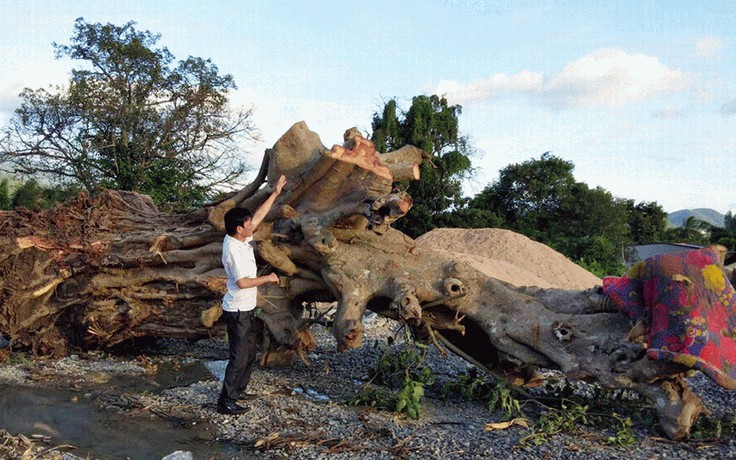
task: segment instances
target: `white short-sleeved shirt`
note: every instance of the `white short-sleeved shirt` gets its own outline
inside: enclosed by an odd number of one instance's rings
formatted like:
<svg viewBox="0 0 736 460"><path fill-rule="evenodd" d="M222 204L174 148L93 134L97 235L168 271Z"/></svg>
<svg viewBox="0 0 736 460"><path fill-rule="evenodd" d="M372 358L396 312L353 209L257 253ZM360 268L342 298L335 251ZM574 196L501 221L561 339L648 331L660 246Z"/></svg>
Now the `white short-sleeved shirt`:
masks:
<svg viewBox="0 0 736 460"><path fill-rule="evenodd" d="M244 243L233 237L226 235L223 242L222 251L222 261L227 277L227 292L223 299L222 306L223 310L232 312L239 311L248 311L252 310L256 307L257 297L257 287L242 289L237 286L237 280L245 277L250 278L257 278L257 269L253 247L251 244L252 237L248 237Z"/></svg>

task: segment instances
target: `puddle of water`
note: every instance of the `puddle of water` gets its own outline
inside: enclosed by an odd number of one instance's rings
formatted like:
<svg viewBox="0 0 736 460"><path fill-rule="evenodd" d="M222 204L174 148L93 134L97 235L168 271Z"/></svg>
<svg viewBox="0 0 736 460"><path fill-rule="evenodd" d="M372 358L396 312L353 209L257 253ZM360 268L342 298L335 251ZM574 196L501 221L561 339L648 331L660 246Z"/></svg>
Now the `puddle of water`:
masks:
<svg viewBox="0 0 736 460"><path fill-rule="evenodd" d="M208 361L204 363L205 367L210 374L211 378L213 376L218 380L223 382L226 367L229 361L226 360L219 360L215 361Z"/></svg>
<svg viewBox="0 0 736 460"><path fill-rule="evenodd" d="M155 377L155 381L164 388L171 388L179 386L187 386L200 381L212 379L213 376L206 366L206 364L199 360L187 361L179 363L170 363L170 362L159 364L157 373Z"/></svg>
<svg viewBox="0 0 736 460"><path fill-rule="evenodd" d="M209 380L213 379L213 374L208 368L208 364L198 360L193 361L179 362L169 361L158 363L156 373L149 376L132 375L124 374L114 374L109 383L112 386L123 389L129 393L140 393L146 391L155 393L167 389L182 386L187 386L200 381Z"/></svg>
<svg viewBox="0 0 736 460"><path fill-rule="evenodd" d="M69 444L76 447L71 452L80 457L102 458L114 460L123 459L145 459L160 458L178 450L191 451L194 458L245 458L236 447L214 442L212 433L204 423L185 428L174 427L170 422L157 418L149 418L119 414L99 409L79 394L65 390L0 385L0 427L12 433L22 433L26 435L38 434L50 437L50 446ZM72 402L75 395L79 402Z"/></svg>

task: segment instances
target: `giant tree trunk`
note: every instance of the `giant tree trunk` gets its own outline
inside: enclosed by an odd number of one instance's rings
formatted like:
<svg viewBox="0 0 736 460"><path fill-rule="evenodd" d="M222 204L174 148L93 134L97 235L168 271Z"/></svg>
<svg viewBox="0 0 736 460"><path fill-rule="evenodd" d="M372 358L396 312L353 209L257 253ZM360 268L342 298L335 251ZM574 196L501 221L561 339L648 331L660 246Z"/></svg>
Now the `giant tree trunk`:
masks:
<svg viewBox="0 0 736 460"><path fill-rule="evenodd" d="M682 377L683 368L649 360L641 343L627 341L629 320L609 307L603 296L594 291L525 290L504 284L446 256L417 246L413 240L389 225L410 210L412 198L392 185L399 180L416 180L425 154L411 146L386 154L377 154L371 142L349 129L343 146L325 149L317 135L298 122L266 153L259 174L251 185L220 202L183 216L159 213L148 197L131 193L107 191L93 198L82 196L47 212L5 211L0 222L0 330L16 346L30 346L37 353L62 355L78 348L108 347L138 336L202 337L208 335L225 286L220 260L224 212L236 206L255 208L271 193L270 185L281 174L288 176L288 184L255 236L261 260L281 273L282 284L259 287L259 302L264 320L277 343L296 351L313 345L308 322L301 317L303 302L338 301L333 330L339 350L361 346L361 319L366 309L404 321L427 339L516 384L529 383L530 367L558 368L570 378L601 382L607 386L631 388L656 400L663 430L673 438L685 436L701 409L700 400L690 392Z"/></svg>

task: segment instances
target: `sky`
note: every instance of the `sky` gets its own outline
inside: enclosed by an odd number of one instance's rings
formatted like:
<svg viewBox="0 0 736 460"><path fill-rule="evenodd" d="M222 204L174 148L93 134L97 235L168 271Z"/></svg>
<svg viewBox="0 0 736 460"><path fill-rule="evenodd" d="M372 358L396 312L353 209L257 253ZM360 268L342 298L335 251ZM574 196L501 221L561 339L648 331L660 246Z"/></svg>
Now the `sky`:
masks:
<svg viewBox="0 0 736 460"><path fill-rule="evenodd" d="M1 0L0 5L0 124L5 125L20 101L16 95L24 88L46 88L67 83L70 69L81 63L55 58L52 43L69 44L75 19L120 25L135 20L137 29L162 34L159 43L179 59L193 56L211 59L221 72L232 75L239 89L231 94L232 106L254 108L253 120L262 139L244 146L243 153L256 170L263 152L297 121L305 121L327 147L342 143L342 132L353 126L370 135L372 116L393 98L407 111L414 96L437 94L462 107L459 127L477 153L471 159L477 172L465 185L465 194L472 196L497 179L500 169L532 159L547 151L574 164L574 178L593 187L601 186L617 197L660 204L667 212L699 208L736 212L736 4L731 0L688 1L546 0L523 1L439 0L305 1L149 0Z"/></svg>

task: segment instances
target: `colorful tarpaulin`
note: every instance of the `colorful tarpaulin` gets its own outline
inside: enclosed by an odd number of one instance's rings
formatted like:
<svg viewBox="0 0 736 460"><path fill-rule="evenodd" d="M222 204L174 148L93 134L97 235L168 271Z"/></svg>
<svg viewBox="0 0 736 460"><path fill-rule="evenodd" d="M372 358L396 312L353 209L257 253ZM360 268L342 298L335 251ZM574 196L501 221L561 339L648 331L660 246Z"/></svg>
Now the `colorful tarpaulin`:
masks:
<svg viewBox="0 0 736 460"><path fill-rule="evenodd" d="M609 277L603 280L604 293L611 297L620 310L635 321L643 320L649 327L646 339L648 357L653 359L673 361L701 371L723 388L736 389L736 296L734 288L718 262L718 255L713 249L706 248L688 252L656 256L636 264L621 278Z"/></svg>

